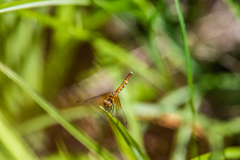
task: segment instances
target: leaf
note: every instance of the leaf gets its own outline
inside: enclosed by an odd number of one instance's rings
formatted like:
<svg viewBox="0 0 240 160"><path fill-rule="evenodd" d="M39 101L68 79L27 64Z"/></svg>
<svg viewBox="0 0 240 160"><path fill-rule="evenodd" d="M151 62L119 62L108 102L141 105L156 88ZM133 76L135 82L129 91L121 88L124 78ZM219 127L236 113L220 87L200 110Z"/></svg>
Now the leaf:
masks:
<svg viewBox="0 0 240 160"><path fill-rule="evenodd" d="M100 107L105 113L109 119L110 124L114 127L111 128L117 129L123 138L134 154L136 158L136 159L140 160L140 159L144 160L148 160L149 158L143 151L137 143L128 132L124 126L119 122L110 114L103 108L100 105Z"/></svg>

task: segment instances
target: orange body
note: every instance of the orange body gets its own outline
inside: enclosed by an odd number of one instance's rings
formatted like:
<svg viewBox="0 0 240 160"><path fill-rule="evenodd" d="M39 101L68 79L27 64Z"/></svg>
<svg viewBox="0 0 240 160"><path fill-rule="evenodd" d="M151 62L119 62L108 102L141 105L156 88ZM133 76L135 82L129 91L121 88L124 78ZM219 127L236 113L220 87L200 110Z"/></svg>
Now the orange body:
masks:
<svg viewBox="0 0 240 160"><path fill-rule="evenodd" d="M117 93L121 93L120 92L126 85L129 81L129 80L131 77L133 73L134 72L130 72L127 76L123 82L118 88L116 91Z"/></svg>
<svg viewBox="0 0 240 160"><path fill-rule="evenodd" d="M131 77L133 73L134 72L130 72L125 79L122 84L118 87L116 91L112 92L111 91L107 100L104 100L104 106L107 107L111 106L114 101L114 97L115 99L120 92L126 85L129 81L129 80Z"/></svg>

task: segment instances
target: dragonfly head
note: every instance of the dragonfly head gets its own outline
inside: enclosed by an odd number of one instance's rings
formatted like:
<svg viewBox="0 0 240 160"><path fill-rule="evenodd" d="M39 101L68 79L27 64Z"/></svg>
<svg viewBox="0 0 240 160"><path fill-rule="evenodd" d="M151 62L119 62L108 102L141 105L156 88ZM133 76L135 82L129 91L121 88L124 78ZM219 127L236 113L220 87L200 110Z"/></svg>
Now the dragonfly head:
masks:
<svg viewBox="0 0 240 160"><path fill-rule="evenodd" d="M117 94L117 92L110 92L109 96L108 94L108 99L103 101L105 109L106 109L113 106L114 98L116 98Z"/></svg>
<svg viewBox="0 0 240 160"><path fill-rule="evenodd" d="M112 102L110 101L104 100L104 102L103 102L105 107L109 107L112 106Z"/></svg>

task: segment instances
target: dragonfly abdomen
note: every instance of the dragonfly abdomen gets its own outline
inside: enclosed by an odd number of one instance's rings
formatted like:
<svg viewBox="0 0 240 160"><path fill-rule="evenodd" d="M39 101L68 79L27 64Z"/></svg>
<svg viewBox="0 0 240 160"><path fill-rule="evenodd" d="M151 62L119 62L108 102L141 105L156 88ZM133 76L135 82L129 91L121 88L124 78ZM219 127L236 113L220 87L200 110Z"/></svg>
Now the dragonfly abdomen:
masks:
<svg viewBox="0 0 240 160"><path fill-rule="evenodd" d="M127 76L123 82L118 88L116 91L118 93L126 86L130 79L133 73L134 72L130 72Z"/></svg>

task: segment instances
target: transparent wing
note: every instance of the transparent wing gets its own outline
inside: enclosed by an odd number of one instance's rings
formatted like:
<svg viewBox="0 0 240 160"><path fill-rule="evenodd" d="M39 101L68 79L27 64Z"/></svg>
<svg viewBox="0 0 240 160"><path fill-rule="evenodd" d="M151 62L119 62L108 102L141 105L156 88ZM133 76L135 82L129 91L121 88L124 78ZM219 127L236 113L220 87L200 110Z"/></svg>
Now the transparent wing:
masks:
<svg viewBox="0 0 240 160"><path fill-rule="evenodd" d="M94 97L82 100L77 101L75 104L75 106L79 106L90 107L97 107L101 106L104 107L103 101L106 100L107 100L109 93L107 93Z"/></svg>
<svg viewBox="0 0 240 160"><path fill-rule="evenodd" d="M82 100L77 101L75 104L75 106L93 107L97 107L101 106L105 108L105 110L115 117L119 121L126 127L127 125L127 121L125 115L121 106L120 99L119 101L119 96L116 97L114 102L113 105L114 106L110 106L107 108L104 107L103 101L108 99L110 93L107 93L94 97Z"/></svg>
<svg viewBox="0 0 240 160"><path fill-rule="evenodd" d="M118 94L114 102L114 107L116 111L116 116L117 120L121 122L126 128L127 126L127 121L122 107L121 106L120 100Z"/></svg>

